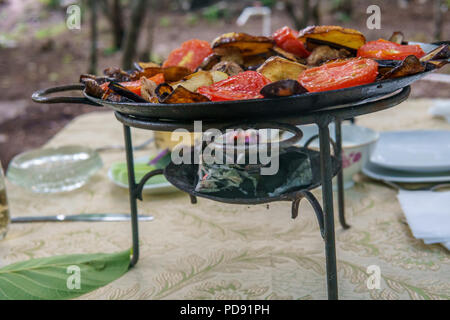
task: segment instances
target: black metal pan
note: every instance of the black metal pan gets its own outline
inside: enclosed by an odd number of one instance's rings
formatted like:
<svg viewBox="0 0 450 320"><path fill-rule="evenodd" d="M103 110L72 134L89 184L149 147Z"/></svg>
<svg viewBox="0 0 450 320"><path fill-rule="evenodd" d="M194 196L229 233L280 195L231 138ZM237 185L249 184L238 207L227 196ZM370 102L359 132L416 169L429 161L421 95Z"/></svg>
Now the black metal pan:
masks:
<svg viewBox="0 0 450 320"><path fill-rule="evenodd" d="M395 92L426 76L430 71L400 78L380 81L365 85L330 91L314 93L308 93L286 97L232 101L179 104L164 104L113 102L92 97L85 93L83 85L75 85L56 87L35 92L32 97L35 102L44 103L68 103L85 104L97 106L105 106L124 114L144 118L176 120L220 120L224 119L231 120L243 120L264 114L278 116L301 115L307 112L323 110L329 108L343 107L353 104L363 103ZM84 97L47 97L51 93L62 92L70 90L83 90ZM437 45L423 44L426 53L432 50Z"/></svg>

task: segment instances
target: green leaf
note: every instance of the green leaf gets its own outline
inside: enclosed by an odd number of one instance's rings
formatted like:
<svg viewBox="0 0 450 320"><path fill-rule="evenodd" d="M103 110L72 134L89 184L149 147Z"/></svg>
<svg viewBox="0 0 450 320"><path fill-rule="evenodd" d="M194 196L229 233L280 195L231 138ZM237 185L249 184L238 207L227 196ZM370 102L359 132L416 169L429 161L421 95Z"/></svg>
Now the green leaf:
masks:
<svg viewBox="0 0 450 320"><path fill-rule="evenodd" d="M8 265L0 269L0 300L14 299L31 300L46 299L50 300L74 298L99 288L119 278L129 269L130 257L130 249L122 252L110 254L82 254L57 256L45 258L33 259Z"/></svg>

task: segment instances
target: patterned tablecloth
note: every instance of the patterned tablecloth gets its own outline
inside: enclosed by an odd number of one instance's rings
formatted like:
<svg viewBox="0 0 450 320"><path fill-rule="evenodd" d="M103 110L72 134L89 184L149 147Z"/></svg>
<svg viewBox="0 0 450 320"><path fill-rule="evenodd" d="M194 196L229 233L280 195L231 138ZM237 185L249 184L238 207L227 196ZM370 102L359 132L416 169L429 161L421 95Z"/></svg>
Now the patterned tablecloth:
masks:
<svg viewBox="0 0 450 320"><path fill-rule="evenodd" d="M290 203L250 206L229 205L200 199L197 205L191 205L186 194L178 192L159 196L144 195L144 202L139 204L140 212L153 215L155 221L140 223L141 258L137 266L122 277L109 285L81 297L87 299L326 299L324 243L321 239L314 213L306 202L302 203L299 218L293 221L290 217ZM353 227L345 232L336 221L336 236L339 295L341 299L450 299L450 253L440 245L426 245L413 237L397 200L395 191L381 184L360 176L354 188L346 191L347 220ZM0 242L0 266L27 259L71 253L117 252L131 246L131 229L128 222L114 223L41 223L12 225L6 239ZM107 170L112 162L125 160L124 151L102 152L105 167L80 189L66 194L50 195L37 195L7 183L12 216L68 214L87 212L129 212L128 192L110 183L107 177ZM78 144L94 147L123 143L122 128L110 112L86 114L76 119L50 141L47 146ZM380 130L432 128L450 129L450 125L443 120L432 119L427 112L432 100L410 100L398 107L375 114L358 118L358 124ZM381 288L369 290L367 286L367 266L377 265L381 272ZM134 142L138 143L146 140L152 132L133 129ZM149 155L149 150L137 152L136 156ZM316 190L315 194L321 202L321 193Z"/></svg>

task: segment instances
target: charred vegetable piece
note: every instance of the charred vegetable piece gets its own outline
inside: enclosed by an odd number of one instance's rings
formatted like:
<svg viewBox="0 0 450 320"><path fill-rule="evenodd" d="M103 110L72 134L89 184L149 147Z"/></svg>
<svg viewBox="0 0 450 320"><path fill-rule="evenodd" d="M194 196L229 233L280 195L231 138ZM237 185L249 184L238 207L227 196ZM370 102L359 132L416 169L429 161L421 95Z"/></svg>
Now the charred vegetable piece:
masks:
<svg viewBox="0 0 450 320"><path fill-rule="evenodd" d="M180 81L176 83L172 83L171 85L175 90L178 86L182 86L186 89L192 92L195 92L199 87L212 85L214 82L213 83L213 78L210 72L206 71L199 71L185 77L185 78Z"/></svg>
<svg viewBox="0 0 450 320"><path fill-rule="evenodd" d="M209 43L206 41L196 39L192 39L182 43L180 47L172 51L169 55L166 61L164 62L163 67L167 67L174 66L184 67L188 69L192 72L198 67L199 67L203 60L212 53L213 53Z"/></svg>
<svg viewBox="0 0 450 320"><path fill-rule="evenodd" d="M371 41L367 43L358 50L357 55L359 57L386 60L403 60L410 55L414 55L418 58L420 58L426 54L424 52L419 45L403 45L388 41L383 39L380 39L376 41Z"/></svg>
<svg viewBox="0 0 450 320"><path fill-rule="evenodd" d="M115 80L105 76L97 76L89 74L84 74L80 76L80 82L84 84L87 79L94 80L100 85L107 82L109 82Z"/></svg>
<svg viewBox="0 0 450 320"><path fill-rule="evenodd" d="M214 66L212 69L214 71L218 71L223 72L230 76L233 76L239 73L244 71L239 65L233 62L229 61L222 61Z"/></svg>
<svg viewBox="0 0 450 320"><path fill-rule="evenodd" d="M399 44L403 44L404 40L404 34L401 32L397 31L396 33L395 31L389 39L389 41Z"/></svg>
<svg viewBox="0 0 450 320"><path fill-rule="evenodd" d="M238 48L234 47L224 47L220 48L216 48L214 52L220 56L220 61L228 61L233 62L239 65L243 65L244 63L244 58L241 52Z"/></svg>
<svg viewBox="0 0 450 320"><path fill-rule="evenodd" d="M169 67L164 67L166 68L158 67L153 67L147 68L140 72L136 72L131 76L135 80L139 79L142 77L150 78L155 76L158 74L163 74L165 81L171 82L178 81L182 79L187 75L192 74L190 70L184 67L174 66Z"/></svg>
<svg viewBox="0 0 450 320"><path fill-rule="evenodd" d="M118 83L112 82L111 82L108 87L111 90L117 94L126 98L134 102L147 102L147 101L138 95L134 93Z"/></svg>
<svg viewBox="0 0 450 320"><path fill-rule="evenodd" d="M421 62L427 62L433 60L449 59L450 57L450 46L446 44L444 44L428 53L422 57L420 59Z"/></svg>
<svg viewBox="0 0 450 320"><path fill-rule="evenodd" d="M349 58L352 54L348 50L344 49L335 49L328 46L318 46L313 50L311 54L307 59L307 64L311 66L318 66L326 62L331 60Z"/></svg>
<svg viewBox="0 0 450 320"><path fill-rule="evenodd" d="M210 72L213 79L213 83L215 83L226 79L230 76L227 73L219 71L212 71Z"/></svg>
<svg viewBox="0 0 450 320"><path fill-rule="evenodd" d="M212 69L214 65L215 65L221 61L221 56L215 53L212 53L204 59L199 67L199 69L208 71Z"/></svg>
<svg viewBox="0 0 450 320"><path fill-rule="evenodd" d="M425 67L416 56L412 55L411 55L404 59L404 60L399 66L394 68L388 72L383 75L380 80L391 79L402 77L404 76L416 74L425 71Z"/></svg>
<svg viewBox="0 0 450 320"><path fill-rule="evenodd" d="M86 94L90 95L90 96L98 98L102 98L105 93L105 91L95 80L91 79L86 79L84 80L85 90Z"/></svg>
<svg viewBox="0 0 450 320"><path fill-rule="evenodd" d="M174 89L170 85L166 83L161 83L163 84L158 85L155 90L155 93L160 102L164 101L167 97Z"/></svg>
<svg viewBox="0 0 450 320"><path fill-rule="evenodd" d="M273 37L277 46L283 50L297 57L302 58L306 58L309 56L310 52L306 49L304 44L301 40L297 39L299 33L286 26L274 32Z"/></svg>
<svg viewBox="0 0 450 320"><path fill-rule="evenodd" d="M304 64L306 64L306 59L300 58L289 52L288 52L277 46L274 46L273 51L274 55L280 56L281 57L292 61L297 62Z"/></svg>
<svg viewBox="0 0 450 320"><path fill-rule="evenodd" d="M115 81L122 82L130 81L132 80L130 74L118 68L111 67L104 70L104 74L110 78L114 79Z"/></svg>
<svg viewBox="0 0 450 320"><path fill-rule="evenodd" d="M243 67L246 69L248 69L255 70L265 62L269 56L264 55L266 54L262 54L260 55L248 56L244 57Z"/></svg>
<svg viewBox="0 0 450 320"><path fill-rule="evenodd" d="M158 100L155 93L155 88L156 90L157 85L155 82L144 77L142 77L141 80L141 97L150 102L157 102Z"/></svg>
<svg viewBox="0 0 450 320"><path fill-rule="evenodd" d="M179 86L174 90L164 99L163 103L168 104L192 103L205 102L211 101L204 95L198 93L192 92L188 90L182 86Z"/></svg>
<svg viewBox="0 0 450 320"><path fill-rule="evenodd" d="M135 69L139 71L143 71L144 69L154 67L160 67L160 65L156 63L152 62L135 62L134 65Z"/></svg>
<svg viewBox="0 0 450 320"><path fill-rule="evenodd" d="M273 48L274 43L270 38L259 36L252 36L248 34L244 33L240 33L230 32L232 33L227 33L220 36L213 41L212 47L214 51L220 54L220 49L225 49L230 47L239 49L240 53L244 56L252 56L260 54L269 52L270 49Z"/></svg>
<svg viewBox="0 0 450 320"><path fill-rule="evenodd" d="M287 79L289 80L282 80L275 82L269 84L263 87L260 92L265 98L282 97L309 92L303 87L295 80Z"/></svg>
<svg viewBox="0 0 450 320"><path fill-rule="evenodd" d="M272 57L266 60L265 63L256 70L263 75L272 82L281 80L290 79L298 79L299 75L304 71L305 71L307 67L301 64L276 56L277 57Z"/></svg>
<svg viewBox="0 0 450 320"><path fill-rule="evenodd" d="M342 49L340 48L346 49L352 52L356 52L359 48L365 44L366 40L363 34L357 30L344 28L339 26L310 26L300 31L298 38L301 42L306 42L308 51L312 51L317 45L327 45L335 48Z"/></svg>
<svg viewBox="0 0 450 320"><path fill-rule="evenodd" d="M437 69L441 68L450 63L450 61L447 59L440 59L442 60L437 60L427 61L426 64L426 71Z"/></svg>

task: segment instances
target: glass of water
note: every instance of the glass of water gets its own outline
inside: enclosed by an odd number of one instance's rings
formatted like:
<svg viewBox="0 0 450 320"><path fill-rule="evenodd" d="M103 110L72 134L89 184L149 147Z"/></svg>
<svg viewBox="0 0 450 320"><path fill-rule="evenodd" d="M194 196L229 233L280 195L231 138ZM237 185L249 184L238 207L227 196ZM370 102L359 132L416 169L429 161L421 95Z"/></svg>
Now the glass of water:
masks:
<svg viewBox="0 0 450 320"><path fill-rule="evenodd" d="M8 204L6 192L5 180L2 168L0 165L0 240L2 240L6 235L8 228L10 220Z"/></svg>

